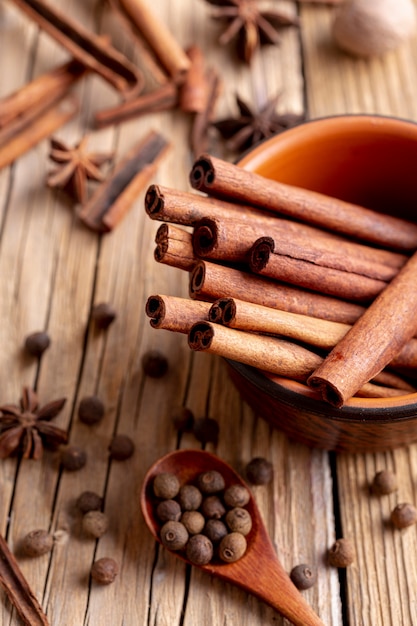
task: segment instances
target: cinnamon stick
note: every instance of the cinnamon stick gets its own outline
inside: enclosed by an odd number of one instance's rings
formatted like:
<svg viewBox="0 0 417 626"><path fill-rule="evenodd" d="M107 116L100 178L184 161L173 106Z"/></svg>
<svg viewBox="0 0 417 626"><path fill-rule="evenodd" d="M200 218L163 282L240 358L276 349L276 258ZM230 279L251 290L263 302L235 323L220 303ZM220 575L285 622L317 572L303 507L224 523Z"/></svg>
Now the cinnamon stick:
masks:
<svg viewBox="0 0 417 626"><path fill-rule="evenodd" d="M179 106L184 112L193 113L202 112L206 107L208 87L207 85L205 61L201 48L197 45L192 45L185 51L190 61L189 69L179 90Z"/></svg>
<svg viewBox="0 0 417 626"><path fill-rule="evenodd" d="M116 166L114 170L98 188L91 198L80 210L79 217L89 228L101 233L110 231L120 222L130 208L140 192L144 189L155 172L161 159L165 155L169 145L165 138L154 131L150 131L147 135L134 145Z"/></svg>
<svg viewBox="0 0 417 626"><path fill-rule="evenodd" d="M211 303L200 301L191 300L174 296L160 295L153 295L148 298L145 309L147 314L150 318L150 325L156 329L164 329L185 334L189 332L193 324L199 321L208 319L207 318Z"/></svg>
<svg viewBox="0 0 417 626"><path fill-rule="evenodd" d="M417 291L415 287L417 279L417 253L415 253L389 284L367 309L344 337L335 347L308 380L309 385L320 390L324 399L339 408L367 381L376 375L394 358L417 331L416 311L417 307Z"/></svg>
<svg viewBox="0 0 417 626"><path fill-rule="evenodd" d="M274 239L270 237L261 237L253 245L249 253L249 264L251 271L264 276L322 293L358 302L369 302L387 286L387 280L375 279L363 274L327 266L317 262L317 254L314 261L295 258L284 253L275 252L276 247ZM387 266L379 266L386 268L387 272L391 269ZM343 259L339 265L343 268ZM348 256L346 263L350 260ZM311 259L315 258L310 254Z"/></svg>
<svg viewBox="0 0 417 626"><path fill-rule="evenodd" d="M51 108L49 108L31 122L28 126L23 128L23 130L0 147L0 169L10 164L23 154L35 146L38 142L54 133L59 128L71 119L77 112L79 107L78 102L75 98L70 97Z"/></svg>
<svg viewBox="0 0 417 626"><path fill-rule="evenodd" d="M190 275L189 291L191 298L209 301L214 301L222 297L231 297L282 310L345 323L353 323L366 310L362 306L320 294L303 290L226 266L205 261L199 261L195 266Z"/></svg>
<svg viewBox="0 0 417 626"><path fill-rule="evenodd" d="M199 111L195 112L190 135L190 144L192 153L194 158L202 152L208 150L208 131L215 115L216 104L220 95L221 87L221 81L219 75L213 68L209 68L206 73L207 93L204 107Z"/></svg>
<svg viewBox="0 0 417 626"><path fill-rule="evenodd" d="M70 52L73 57L98 74L123 94L126 98L135 95L143 88L144 80L139 70L123 55L101 37L90 31L70 18L51 4L40 0L12 0L16 5L23 11L40 27Z"/></svg>
<svg viewBox="0 0 417 626"><path fill-rule="evenodd" d="M156 247L154 251L154 259L158 262L187 271L191 271L198 260L194 254L192 243L192 237L191 233L170 224L163 223L158 229L155 238Z"/></svg>
<svg viewBox="0 0 417 626"><path fill-rule="evenodd" d="M417 246L417 224L402 219L387 215L319 193L275 181L218 158L208 155L204 155L195 162L190 174L190 182L193 188L219 198L252 204L336 232L393 249L404 250L414 250Z"/></svg>
<svg viewBox="0 0 417 626"><path fill-rule="evenodd" d="M34 593L25 578L15 558L2 535L0 535L0 583L13 606L26 626L49 626L49 622Z"/></svg>

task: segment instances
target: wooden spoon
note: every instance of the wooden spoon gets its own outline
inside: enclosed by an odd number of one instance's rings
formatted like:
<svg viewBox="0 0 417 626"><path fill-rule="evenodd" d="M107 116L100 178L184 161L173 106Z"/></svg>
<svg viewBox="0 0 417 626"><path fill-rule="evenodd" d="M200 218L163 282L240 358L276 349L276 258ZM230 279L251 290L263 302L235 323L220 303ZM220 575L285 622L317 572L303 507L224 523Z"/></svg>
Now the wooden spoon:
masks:
<svg viewBox="0 0 417 626"><path fill-rule="evenodd" d="M199 567L209 573L242 588L270 605L297 626L325 626L294 585L278 559L252 494L246 508L252 516L252 529L247 536L247 550L244 556L234 563L213 562ZM162 523L155 517L156 501L152 487L154 477L163 472L175 473L181 484L193 482L198 474L210 470L217 470L222 474L227 485L239 483L247 486L239 475L226 463L213 454L199 450L190 449L176 451L161 458L154 463L146 474L141 493L141 507L146 523L155 539L160 542L159 531ZM183 552L172 552L187 563L194 565L185 557Z"/></svg>

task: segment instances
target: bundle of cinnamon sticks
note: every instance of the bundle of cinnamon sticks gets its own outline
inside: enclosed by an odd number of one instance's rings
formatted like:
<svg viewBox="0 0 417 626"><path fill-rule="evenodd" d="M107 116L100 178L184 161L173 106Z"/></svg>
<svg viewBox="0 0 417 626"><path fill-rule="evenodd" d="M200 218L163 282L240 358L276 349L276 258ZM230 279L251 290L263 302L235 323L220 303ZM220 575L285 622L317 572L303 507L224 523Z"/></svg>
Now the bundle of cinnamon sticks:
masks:
<svg viewBox="0 0 417 626"><path fill-rule="evenodd" d="M189 299L158 294L148 297L146 312L153 327L187 334L190 349L213 353L242 362L267 372L306 383L315 391L318 397L340 408L353 396L380 397L399 396L416 392L417 352L417 289L417 224L324 195L270 180L215 157L204 155L194 162L190 175L191 186L197 191L186 192L155 185L149 186L145 200L145 209L150 218L163 222L156 232L155 260L189 272Z"/></svg>

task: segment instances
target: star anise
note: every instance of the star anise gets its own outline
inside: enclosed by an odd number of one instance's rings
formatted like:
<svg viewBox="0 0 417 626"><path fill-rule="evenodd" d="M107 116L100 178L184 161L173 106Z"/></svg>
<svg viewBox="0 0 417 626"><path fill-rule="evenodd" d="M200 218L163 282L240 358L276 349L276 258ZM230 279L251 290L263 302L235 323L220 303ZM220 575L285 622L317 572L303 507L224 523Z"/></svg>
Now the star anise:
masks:
<svg viewBox="0 0 417 626"><path fill-rule="evenodd" d="M21 452L23 458L31 458L37 460L42 457L44 444L56 447L67 442L68 436L66 431L50 423L62 409L66 401L66 398L53 401L40 408L36 392L30 388L24 386L20 406L12 404L0 406L0 458L5 458L16 452Z"/></svg>
<svg viewBox="0 0 417 626"><path fill-rule="evenodd" d="M280 93L267 102L257 113L236 94L236 100L239 111L239 115L214 122L213 125L227 141L226 145L231 151L238 152L253 146L261 141L281 132L300 123L304 120L304 116L291 113L286 113L280 114L276 112L276 107L280 97Z"/></svg>
<svg viewBox="0 0 417 626"><path fill-rule="evenodd" d="M213 9L212 16L216 19L225 19L229 24L219 40L220 45L226 45L237 36L237 51L240 58L249 64L257 48L264 44L280 44L280 35L277 29L282 27L299 25L298 17L292 17L277 10L268 10L259 8L258 0L205 0L219 8Z"/></svg>
<svg viewBox="0 0 417 626"><path fill-rule="evenodd" d="M60 166L50 172L47 178L47 184L51 187L55 187L66 190L77 202L84 203L87 198L87 180L103 181L104 177L99 168L105 163L112 159L114 153L105 153L87 152L86 147L88 140L88 136L84 136L77 145L71 148L61 141L55 138L51 138L51 148L49 157Z"/></svg>

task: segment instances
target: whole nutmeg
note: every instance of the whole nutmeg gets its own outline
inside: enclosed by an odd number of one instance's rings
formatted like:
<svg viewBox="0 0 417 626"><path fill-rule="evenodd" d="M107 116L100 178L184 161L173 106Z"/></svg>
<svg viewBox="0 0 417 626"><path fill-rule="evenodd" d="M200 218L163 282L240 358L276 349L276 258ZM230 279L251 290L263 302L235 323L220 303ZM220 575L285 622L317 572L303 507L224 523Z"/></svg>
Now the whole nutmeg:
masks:
<svg viewBox="0 0 417 626"><path fill-rule="evenodd" d="M255 485L262 485L270 483L273 477L273 466L271 462L266 459L262 457L254 457L246 466L246 476L249 481L250 482Z"/></svg>
<svg viewBox="0 0 417 626"><path fill-rule="evenodd" d="M245 509L240 507L236 507L229 510L226 514L225 520L227 525L231 531L235 531L245 535L249 533L252 527L252 519L250 513Z"/></svg>
<svg viewBox="0 0 417 626"><path fill-rule="evenodd" d="M328 561L329 565L339 568L344 568L352 564L355 559L355 549L353 543L347 538L340 538L329 548L328 553Z"/></svg>
<svg viewBox="0 0 417 626"><path fill-rule="evenodd" d="M417 522L417 510L415 506L409 503L400 503L395 507L391 513L391 519L392 523L396 528L401 529L405 528L414 524Z"/></svg>
<svg viewBox="0 0 417 626"><path fill-rule="evenodd" d="M231 485L225 490L223 498L226 505L230 507L243 507L249 502L250 498L250 494L248 490L244 485L238 484Z"/></svg>
<svg viewBox="0 0 417 626"><path fill-rule="evenodd" d="M108 328L112 324L116 318L116 312L114 308L108 303L103 302L94 306L92 310L91 317L97 329L104 330Z"/></svg>
<svg viewBox="0 0 417 626"><path fill-rule="evenodd" d="M46 332L42 331L38 331L30 334L26 337L25 342L25 348L27 352L31 355L36 357L40 357L43 353L50 345L50 337Z"/></svg>
<svg viewBox="0 0 417 626"><path fill-rule="evenodd" d="M95 424L99 422L103 419L105 412L105 408L103 402L95 395L89 395L91 396L86 396L81 399L78 409L78 414L80 421L86 424L90 425Z"/></svg>
<svg viewBox="0 0 417 626"><path fill-rule="evenodd" d="M121 434L118 434L113 437L108 448L111 459L119 461L123 461L129 459L133 455L135 448L135 444L129 436Z"/></svg>
<svg viewBox="0 0 417 626"><path fill-rule="evenodd" d="M304 590L308 589L313 586L316 582L317 578L317 573L316 569L311 566L307 564L299 564L292 569L290 573L290 577L295 586L300 590Z"/></svg>
<svg viewBox="0 0 417 626"><path fill-rule="evenodd" d="M361 56L379 55L395 48L405 40L414 32L416 25L416 13L414 3L410 0L380 0L376 1L364 0L347 0L335 8L332 32L335 41L341 49L354 55Z"/></svg>
<svg viewBox="0 0 417 626"><path fill-rule="evenodd" d="M201 510L203 514L206 518L212 519L218 519L222 518L226 511L222 501L218 496L212 495L204 499L201 506Z"/></svg>
<svg viewBox="0 0 417 626"><path fill-rule="evenodd" d="M196 534L191 537L187 543L186 548L186 556L193 564L200 565L205 565L210 562L213 557L213 545L207 536L200 534Z"/></svg>
<svg viewBox="0 0 417 626"><path fill-rule="evenodd" d="M211 540L213 544L219 543L229 532L224 522L219 519L208 519L205 524L203 533Z"/></svg>
<svg viewBox="0 0 417 626"><path fill-rule="evenodd" d="M180 483L177 476L175 474L168 472L163 472L156 475L153 481L153 491L155 496L159 498L168 499L173 499L178 493L180 489Z"/></svg>
<svg viewBox="0 0 417 626"><path fill-rule="evenodd" d="M83 530L89 535L96 538L100 538L102 536L107 532L108 528L108 518L106 514L102 512L97 510L93 510L88 512L83 516L82 523Z"/></svg>
<svg viewBox="0 0 417 626"><path fill-rule="evenodd" d="M142 364L143 370L148 377L155 378L159 378L165 375L168 369L168 361L165 355L159 351L154 349L153 350L149 350L143 355L142 360Z"/></svg>
<svg viewBox="0 0 417 626"><path fill-rule="evenodd" d="M198 487L202 493L207 494L211 494L216 493L222 491L225 487L225 481L221 473L215 470L209 470L198 475L196 481Z"/></svg>
<svg viewBox="0 0 417 626"><path fill-rule="evenodd" d="M103 498L95 492L90 491L86 491L81 493L76 502L76 506L82 513L86 513L90 511L97 510L101 510L103 503Z"/></svg>
<svg viewBox="0 0 417 626"><path fill-rule="evenodd" d="M171 550L175 551L183 549L186 545L189 537L188 531L182 523L178 521L167 521L162 527L160 532L160 536L162 544L167 548Z"/></svg>
<svg viewBox="0 0 417 626"><path fill-rule="evenodd" d="M61 450L61 463L62 467L68 471L77 471L81 469L85 466L87 460L87 456L85 451L77 446L71 445L66 445Z"/></svg>
<svg viewBox="0 0 417 626"><path fill-rule="evenodd" d="M234 562L238 560L245 554L247 546L247 542L245 538L241 533L237 532L233 532L226 535L221 541L219 547L219 555L220 559L228 563Z"/></svg>
<svg viewBox="0 0 417 626"><path fill-rule="evenodd" d="M165 522L171 520L175 521L179 521L181 517L181 508L178 502L171 499L160 501L156 509L156 514L159 520Z"/></svg>
<svg viewBox="0 0 417 626"><path fill-rule="evenodd" d="M381 470L375 474L371 487L372 492L377 495L387 495L397 490L398 488L398 484L397 479L394 473L388 470Z"/></svg>
<svg viewBox="0 0 417 626"><path fill-rule="evenodd" d="M201 491L194 485L186 484L181 487L178 494L178 501L183 511L188 511L196 510L200 507L203 497Z"/></svg>
<svg viewBox="0 0 417 626"><path fill-rule="evenodd" d="M94 562L91 569L91 576L93 580L100 584L109 584L113 582L118 574L119 570L119 567L117 563L114 559L107 557L103 557Z"/></svg>
<svg viewBox="0 0 417 626"><path fill-rule="evenodd" d="M40 529L31 531L23 538L21 547L22 551L26 556L35 557L43 555L51 551L53 546L53 537L48 531Z"/></svg>
<svg viewBox="0 0 417 626"><path fill-rule="evenodd" d="M184 525L190 535L200 534L203 530L205 525L205 518L200 512L196 511L185 511L181 516L180 520Z"/></svg>

